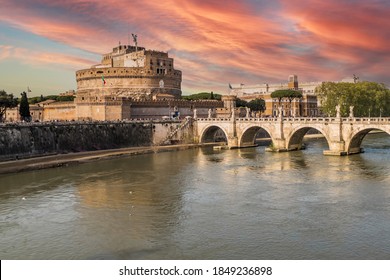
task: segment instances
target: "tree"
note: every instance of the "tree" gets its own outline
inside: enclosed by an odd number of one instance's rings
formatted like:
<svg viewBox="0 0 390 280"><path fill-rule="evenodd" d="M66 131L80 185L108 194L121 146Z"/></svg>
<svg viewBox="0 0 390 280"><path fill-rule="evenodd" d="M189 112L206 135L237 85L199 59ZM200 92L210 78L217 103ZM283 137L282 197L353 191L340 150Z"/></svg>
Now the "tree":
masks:
<svg viewBox="0 0 390 280"><path fill-rule="evenodd" d="M284 97L285 98L291 100L290 102L290 104L292 100L296 98L302 98L302 95L300 91L289 89L280 89L282 90L277 90L271 93L271 97L273 98L277 98L279 101L279 105Z"/></svg>
<svg viewBox="0 0 390 280"><path fill-rule="evenodd" d="M216 94L212 92L211 93L207 92L202 92L200 93L194 94L186 96L182 96L183 99L188 100L195 100L208 99L221 100L221 96L220 94Z"/></svg>
<svg viewBox="0 0 390 280"><path fill-rule="evenodd" d="M242 99L236 98L236 107L247 107L248 103L247 101Z"/></svg>
<svg viewBox="0 0 390 280"><path fill-rule="evenodd" d="M354 106L353 112L355 117L372 116L370 117L386 116L390 116L390 90L383 84L373 82L363 81L364 82L352 83L347 83L343 82L339 83L331 82L325 82L316 88L316 92L317 92L321 102L322 112L327 115L332 116L336 115L335 107L339 104L341 116L349 116L349 110L350 106Z"/></svg>
<svg viewBox="0 0 390 280"><path fill-rule="evenodd" d="M251 111L257 111L264 112L266 108L264 99L261 99L257 98L253 100L252 99L249 103L248 101L247 107L251 109Z"/></svg>
<svg viewBox="0 0 390 280"><path fill-rule="evenodd" d="M22 120L26 121L30 121L31 119L30 111L29 109L29 105L27 97L27 93L26 92L22 92L24 93L21 93L21 98L19 112L20 115Z"/></svg>
<svg viewBox="0 0 390 280"><path fill-rule="evenodd" d="M8 94L3 90L1 90L0 93L0 122L2 122L7 109L7 108L11 108L16 107L18 103L17 98L15 98L14 99L13 94Z"/></svg>
<svg viewBox="0 0 390 280"><path fill-rule="evenodd" d="M279 107L281 103L281 102L284 98L288 100L289 100L290 106L290 110L292 109L291 104L294 99L297 98L299 99L302 98L302 93L299 91L291 89L280 89L282 90L277 90L271 93L271 97L273 98L277 98L279 102Z"/></svg>

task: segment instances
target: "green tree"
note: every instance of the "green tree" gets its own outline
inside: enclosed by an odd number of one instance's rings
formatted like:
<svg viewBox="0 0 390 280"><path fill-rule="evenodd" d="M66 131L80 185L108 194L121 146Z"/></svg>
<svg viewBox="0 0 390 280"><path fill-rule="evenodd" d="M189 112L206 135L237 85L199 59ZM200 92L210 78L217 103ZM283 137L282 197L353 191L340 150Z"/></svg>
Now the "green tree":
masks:
<svg viewBox="0 0 390 280"><path fill-rule="evenodd" d="M282 90L277 90L271 93L271 97L273 98L277 98L280 106L283 99L287 99L289 102L290 107L289 105L290 110L289 114L291 114L292 107L291 104L294 99L297 98L299 99L302 98L302 93L299 91L291 89L280 89Z"/></svg>
<svg viewBox="0 0 390 280"><path fill-rule="evenodd" d="M248 101L247 107L251 109L251 111L257 111L264 112L266 108L264 99L261 99L257 98L253 100L252 99L249 103Z"/></svg>
<svg viewBox="0 0 390 280"><path fill-rule="evenodd" d="M56 100L59 102L72 101L75 99L75 96L58 96Z"/></svg>
<svg viewBox="0 0 390 280"><path fill-rule="evenodd" d="M386 116L390 116L390 90L383 84L373 82L363 81L364 82L352 83L341 82L343 83L325 82L316 88L316 91L321 102L321 109L324 114L331 116L336 116L336 106L339 105L341 116L349 116L349 110L350 106L354 107L353 111L355 117L372 116L370 117Z"/></svg>
<svg viewBox="0 0 390 280"><path fill-rule="evenodd" d="M293 99L298 98L302 98L302 95L300 91L289 89L280 89L282 90L277 90L271 93L271 98L275 98L279 100L279 106L281 102L284 98L289 100L290 102L291 103Z"/></svg>
<svg viewBox="0 0 390 280"><path fill-rule="evenodd" d="M193 100L210 99L221 100L221 96L220 94L216 94L212 92L202 92L200 93L194 94L186 96L182 96L183 99L188 100Z"/></svg>
<svg viewBox="0 0 390 280"><path fill-rule="evenodd" d="M22 120L27 121L31 121L31 117L30 113L28 100L26 91L25 93L24 91L22 94L21 92L21 99L20 103L19 112L20 115Z"/></svg>
<svg viewBox="0 0 390 280"><path fill-rule="evenodd" d="M236 98L236 107L247 107L248 103L247 101L242 99Z"/></svg>
<svg viewBox="0 0 390 280"><path fill-rule="evenodd" d="M12 108L17 106L18 102L17 98L15 98L14 99L13 94L8 94L3 90L1 90L0 93L0 122L2 122L6 113L6 111L8 108Z"/></svg>

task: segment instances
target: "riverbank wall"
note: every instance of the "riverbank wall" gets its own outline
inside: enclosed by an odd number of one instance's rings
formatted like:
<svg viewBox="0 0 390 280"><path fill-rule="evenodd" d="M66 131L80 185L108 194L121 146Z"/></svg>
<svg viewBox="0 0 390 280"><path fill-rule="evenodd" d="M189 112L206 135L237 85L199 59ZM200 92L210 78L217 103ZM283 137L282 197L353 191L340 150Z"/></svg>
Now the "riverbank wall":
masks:
<svg viewBox="0 0 390 280"><path fill-rule="evenodd" d="M191 127L177 132L182 122L173 120L165 121L137 120L132 121L102 122L55 122L33 123L8 123L0 125L0 161L4 161L51 155L101 150L158 145L165 141L178 143L191 142ZM177 131L175 135L171 135L173 131Z"/></svg>

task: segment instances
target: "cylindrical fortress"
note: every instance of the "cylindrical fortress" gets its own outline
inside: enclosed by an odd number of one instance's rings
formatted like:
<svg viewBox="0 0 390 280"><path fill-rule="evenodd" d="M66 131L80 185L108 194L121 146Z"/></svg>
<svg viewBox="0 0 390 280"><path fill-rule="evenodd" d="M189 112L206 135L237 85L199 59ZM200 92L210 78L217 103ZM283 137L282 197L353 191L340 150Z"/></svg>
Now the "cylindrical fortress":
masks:
<svg viewBox="0 0 390 280"><path fill-rule="evenodd" d="M167 53L139 48L135 49L134 46L123 46L121 45L113 49L113 52L103 55L102 63L87 69L76 71L77 91L77 96L88 95L109 95L124 96L137 99L151 98L158 94L170 95L174 98L181 98L181 87L182 75L181 71L174 69L173 63L173 59L168 57Z"/></svg>

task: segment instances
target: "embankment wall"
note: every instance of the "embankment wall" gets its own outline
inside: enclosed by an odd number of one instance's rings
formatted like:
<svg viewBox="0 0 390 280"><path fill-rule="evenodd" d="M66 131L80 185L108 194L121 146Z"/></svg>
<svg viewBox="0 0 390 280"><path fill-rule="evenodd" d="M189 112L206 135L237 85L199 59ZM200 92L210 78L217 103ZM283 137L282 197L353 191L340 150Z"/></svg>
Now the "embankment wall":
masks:
<svg viewBox="0 0 390 280"><path fill-rule="evenodd" d="M35 123L16 123L0 124L0 161L26 158L45 155L86 151L100 150L142 146L150 146L158 143L169 135L173 128L181 123L178 121L161 122L143 121L120 121L118 122L57 122Z"/></svg>

